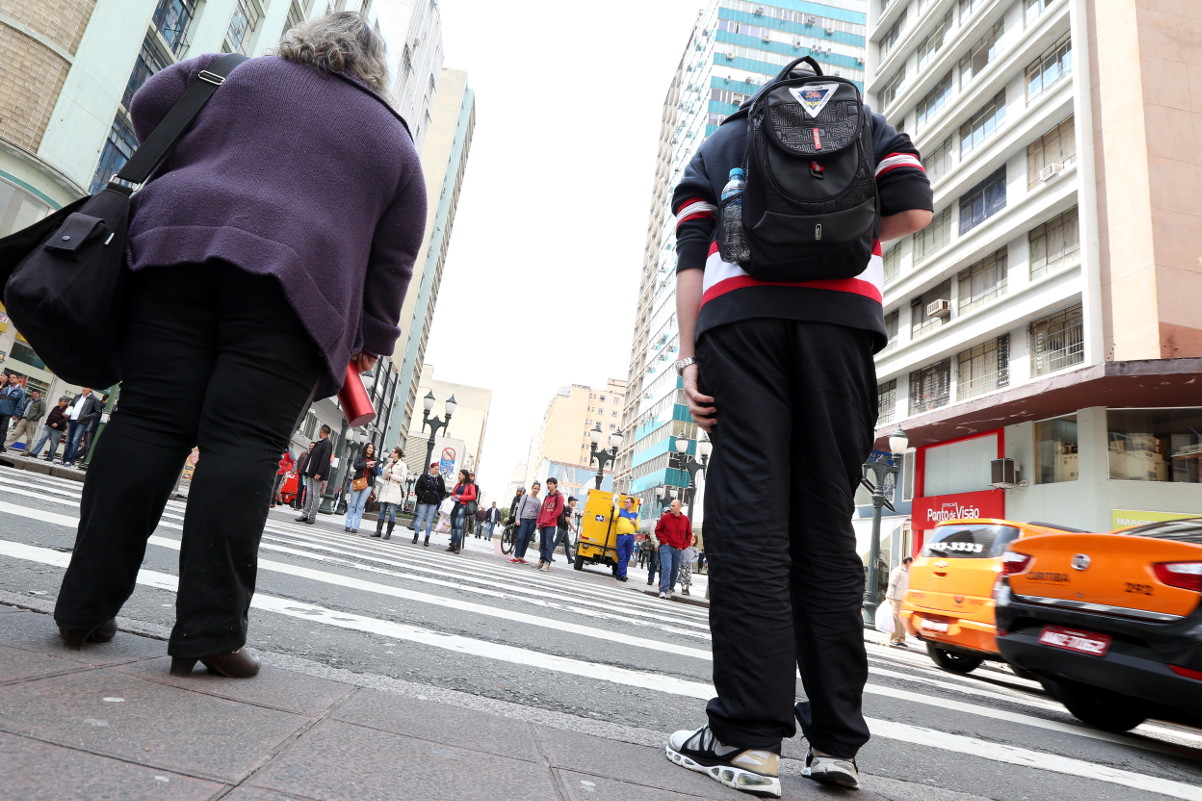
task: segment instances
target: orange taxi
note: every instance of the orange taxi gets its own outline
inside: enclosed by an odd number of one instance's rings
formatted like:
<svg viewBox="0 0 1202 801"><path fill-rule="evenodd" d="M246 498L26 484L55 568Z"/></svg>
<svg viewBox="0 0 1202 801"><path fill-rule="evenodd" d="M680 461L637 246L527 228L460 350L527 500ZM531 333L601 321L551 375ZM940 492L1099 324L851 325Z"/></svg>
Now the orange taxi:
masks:
<svg viewBox="0 0 1202 801"><path fill-rule="evenodd" d="M1003 577L997 592L998 645L1004 658L1034 675L1077 719L1105 730L1124 731L1151 717L1202 726L1202 521L1201 517L1150 524L1106 534L1077 534L1031 538L1012 543L1003 558Z"/></svg>
<svg viewBox="0 0 1202 801"><path fill-rule="evenodd" d="M969 673L987 660L1003 660L996 643L993 592L1002 570L1002 555L1015 541L1023 538L1077 530L1046 523L1026 523L997 519L962 519L938 523L910 568L909 587L902 605L901 617L908 632L926 643L928 654L939 667L955 673Z"/></svg>

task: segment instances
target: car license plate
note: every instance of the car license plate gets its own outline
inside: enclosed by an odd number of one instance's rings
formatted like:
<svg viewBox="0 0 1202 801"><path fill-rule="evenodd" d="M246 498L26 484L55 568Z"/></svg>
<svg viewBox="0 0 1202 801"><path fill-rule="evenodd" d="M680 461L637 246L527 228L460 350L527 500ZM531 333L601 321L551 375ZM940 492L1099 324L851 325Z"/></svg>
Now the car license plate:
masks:
<svg viewBox="0 0 1202 801"><path fill-rule="evenodd" d="M946 621L942 621L927 619L923 619L921 623L921 628L925 630L940 632L947 632L949 629L949 623Z"/></svg>
<svg viewBox="0 0 1202 801"><path fill-rule="evenodd" d="M1042 631L1038 639L1040 643L1061 649L1094 656L1102 656L1106 654L1111 643L1111 636L1051 626L1046 626Z"/></svg>

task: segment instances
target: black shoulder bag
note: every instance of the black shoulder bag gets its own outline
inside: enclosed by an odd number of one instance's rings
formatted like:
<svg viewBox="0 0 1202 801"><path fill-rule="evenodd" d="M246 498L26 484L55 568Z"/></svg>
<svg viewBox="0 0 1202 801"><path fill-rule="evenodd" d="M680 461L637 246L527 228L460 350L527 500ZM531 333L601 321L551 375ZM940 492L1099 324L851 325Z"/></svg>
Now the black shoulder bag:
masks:
<svg viewBox="0 0 1202 801"><path fill-rule="evenodd" d="M69 383L102 389L120 381L119 346L123 320L123 284L131 192L146 181L228 74L248 57L232 53L219 59L194 81L121 170L100 192L77 200L31 226L0 240L0 284L7 314L49 369Z"/></svg>

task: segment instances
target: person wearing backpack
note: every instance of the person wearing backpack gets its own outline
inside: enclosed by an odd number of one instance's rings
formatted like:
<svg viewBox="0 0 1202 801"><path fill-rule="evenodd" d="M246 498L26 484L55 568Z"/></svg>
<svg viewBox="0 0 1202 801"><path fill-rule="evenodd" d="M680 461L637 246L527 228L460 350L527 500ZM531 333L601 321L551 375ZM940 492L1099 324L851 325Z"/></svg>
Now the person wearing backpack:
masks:
<svg viewBox="0 0 1202 801"><path fill-rule="evenodd" d="M677 232L677 311L680 359L676 364L693 421L713 439L705 500L706 553L713 566L709 583L715 696L707 705L708 724L670 735L667 752L672 761L740 790L778 798L781 739L794 736L796 717L810 746L803 775L820 782L857 788L856 754L870 737L861 709L867 672L862 613L864 576L849 515L863 462L873 446L877 401L873 355L887 344L882 305L883 267L880 242L920 231L932 219L932 193L916 147L881 116L865 107L853 82L823 75L808 57L787 65L700 145L672 196ZM794 673L799 667L808 700L795 706Z"/></svg>

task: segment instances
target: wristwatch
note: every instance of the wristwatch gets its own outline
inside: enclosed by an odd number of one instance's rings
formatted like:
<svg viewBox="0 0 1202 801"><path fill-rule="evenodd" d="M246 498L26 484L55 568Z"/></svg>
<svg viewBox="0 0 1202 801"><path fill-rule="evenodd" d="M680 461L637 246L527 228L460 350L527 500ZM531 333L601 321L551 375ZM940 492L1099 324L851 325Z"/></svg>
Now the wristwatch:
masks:
<svg viewBox="0 0 1202 801"><path fill-rule="evenodd" d="M689 357L676 361L674 365L678 374L682 374L686 367L697 363L698 361L696 357Z"/></svg>

